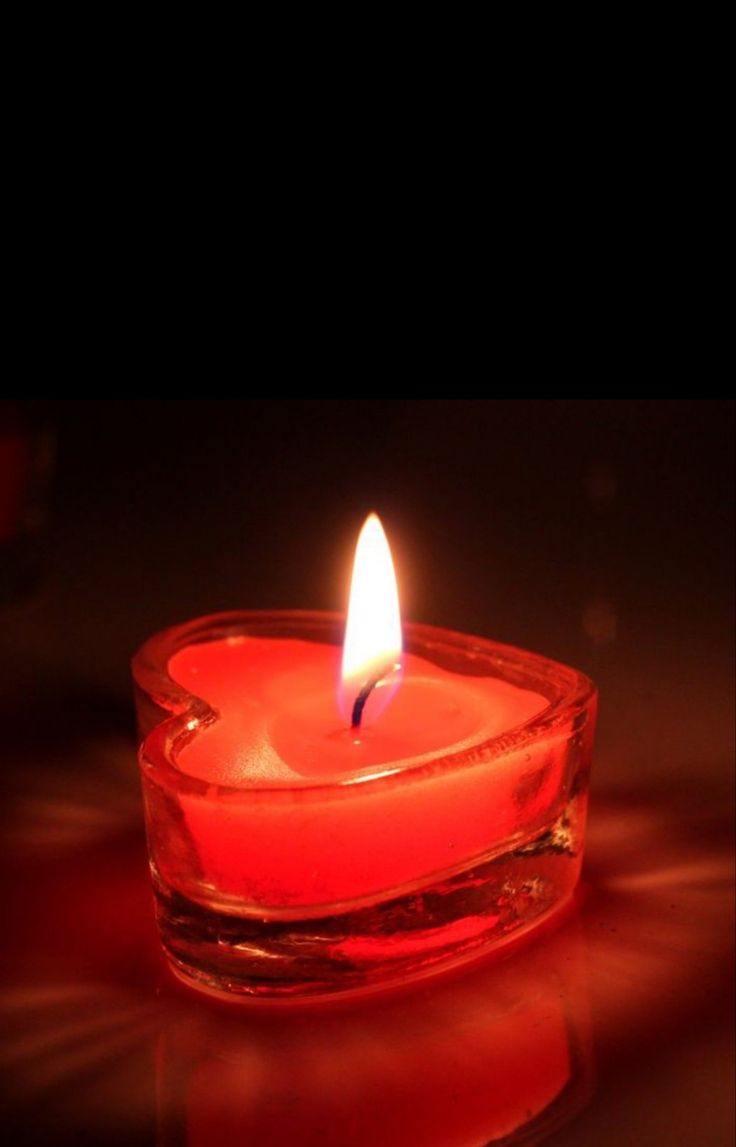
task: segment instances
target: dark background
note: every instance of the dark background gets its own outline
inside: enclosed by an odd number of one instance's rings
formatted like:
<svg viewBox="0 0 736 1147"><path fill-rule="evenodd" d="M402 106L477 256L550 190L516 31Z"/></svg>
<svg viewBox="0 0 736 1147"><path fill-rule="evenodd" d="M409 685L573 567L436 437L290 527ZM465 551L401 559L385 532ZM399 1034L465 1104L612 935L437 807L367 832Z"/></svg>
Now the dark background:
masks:
<svg viewBox="0 0 736 1147"><path fill-rule="evenodd" d="M366 513L373 508L382 516L395 553L404 617L485 635L542 652L586 670L601 686L600 768L625 737L627 768L651 770L672 750L665 767L676 776L684 747L717 731L727 744L733 682L733 404L716 401L551 400L465 401L67 401L48 408L58 433L58 466L49 508L48 567L40 592L11 612L14 680L27 671L37 683L64 681L68 690L96 681L108 696L128 697L128 658L152 630L219 609L285 607L344 609L355 536ZM622 702L631 716L623 729L615 711Z"/></svg>
<svg viewBox="0 0 736 1147"><path fill-rule="evenodd" d="M24 1079L23 1047L43 1067L45 1046L59 1047L49 1012L22 1009L60 979L81 991L100 980L134 993L135 1008L151 997L120 911L110 908L110 883L141 931L151 924L134 759L129 660L136 647L155 629L219 609L285 607L344 609L354 540L367 511L380 513L395 553L404 617L497 638L575 665L593 676L602 691L586 867L590 895L580 920L590 968L581 992L590 1002L600 1076L596 1099L555 1144L731 1143L732 889L729 862L733 808L734 405L714 400L257 401L101 400L35 404L20 411L55 430L58 457L41 535L43 555L37 586L0 604L0 719L3 729L4 902L10 919L3 958L17 1030L8 1060ZM77 1034L58 1078L21 1089L20 1125L37 1116L41 1142L53 1123L58 1143L91 1126L110 1136L100 1098L100 1063L74 1068L87 1037ZM148 1143L154 1119L150 1059L136 1058L137 1090L151 1100L127 1139ZM131 1094L113 1058L109 1083L121 1120ZM132 853L110 852L123 829L133 835Z"/></svg>

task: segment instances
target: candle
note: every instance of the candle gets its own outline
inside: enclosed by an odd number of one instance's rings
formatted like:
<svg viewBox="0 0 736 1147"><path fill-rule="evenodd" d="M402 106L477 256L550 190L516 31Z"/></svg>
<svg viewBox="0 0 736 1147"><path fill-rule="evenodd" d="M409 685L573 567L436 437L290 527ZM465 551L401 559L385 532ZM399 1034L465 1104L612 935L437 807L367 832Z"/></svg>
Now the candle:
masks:
<svg viewBox="0 0 736 1147"><path fill-rule="evenodd" d="M491 948L543 919L569 898L579 875L594 709L594 689L582 675L527 653L426 627L407 626L403 648L397 593L388 545L379 521L372 515L359 538L342 656L337 619L311 614L225 615L166 632L145 645L135 663L142 733L141 763L154 879L162 937L176 971L202 986L256 996L308 995L354 990L418 974Z"/></svg>

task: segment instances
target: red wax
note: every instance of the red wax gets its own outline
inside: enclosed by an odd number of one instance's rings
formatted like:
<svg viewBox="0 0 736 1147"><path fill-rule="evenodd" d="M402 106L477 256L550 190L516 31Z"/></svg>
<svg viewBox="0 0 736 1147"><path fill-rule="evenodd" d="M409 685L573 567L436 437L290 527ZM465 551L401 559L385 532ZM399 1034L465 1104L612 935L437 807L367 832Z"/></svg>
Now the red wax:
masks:
<svg viewBox="0 0 736 1147"><path fill-rule="evenodd" d="M372 726L367 705L365 725L356 734L341 723L336 698L341 652L336 646L301 640L242 636L191 644L173 656L168 665L171 678L211 707L215 718L198 726L177 753L177 767L211 787L182 795L182 806L201 871L203 887L222 897L236 897L263 914L364 899L492 853L493 843L547 822L559 793L563 755L558 739L539 740L513 753L486 745L536 716L548 705L545 697L496 678L453 674L416 655L403 654L403 683L389 706Z"/></svg>

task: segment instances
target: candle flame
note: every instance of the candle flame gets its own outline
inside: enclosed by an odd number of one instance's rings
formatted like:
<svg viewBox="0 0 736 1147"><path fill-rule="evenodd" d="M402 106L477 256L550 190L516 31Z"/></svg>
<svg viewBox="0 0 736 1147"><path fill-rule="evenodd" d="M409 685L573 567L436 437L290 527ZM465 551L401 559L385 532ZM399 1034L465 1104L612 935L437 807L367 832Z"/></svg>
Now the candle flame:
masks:
<svg viewBox="0 0 736 1147"><path fill-rule="evenodd" d="M361 529L356 548L343 650L342 668L341 711L345 720L353 727L361 725L363 719L373 721L383 711L398 687L400 680L402 640L398 590L389 544L378 516L372 512Z"/></svg>

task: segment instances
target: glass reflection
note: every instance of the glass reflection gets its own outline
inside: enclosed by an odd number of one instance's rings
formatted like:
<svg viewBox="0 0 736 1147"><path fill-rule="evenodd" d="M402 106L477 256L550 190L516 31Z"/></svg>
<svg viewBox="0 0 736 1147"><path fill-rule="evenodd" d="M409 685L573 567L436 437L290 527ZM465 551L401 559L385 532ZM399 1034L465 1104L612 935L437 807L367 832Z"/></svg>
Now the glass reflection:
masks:
<svg viewBox="0 0 736 1147"><path fill-rule="evenodd" d="M544 944L447 980L430 982L407 995L368 999L360 1005L303 1006L296 1010L235 1006L182 995L178 1007L170 1007L159 1045L157 1086L159 1147L206 1147L221 1143L371 1147L416 1144L431 1147L534 1142L570 1119L591 1091L591 1048L579 925L574 919Z"/></svg>

